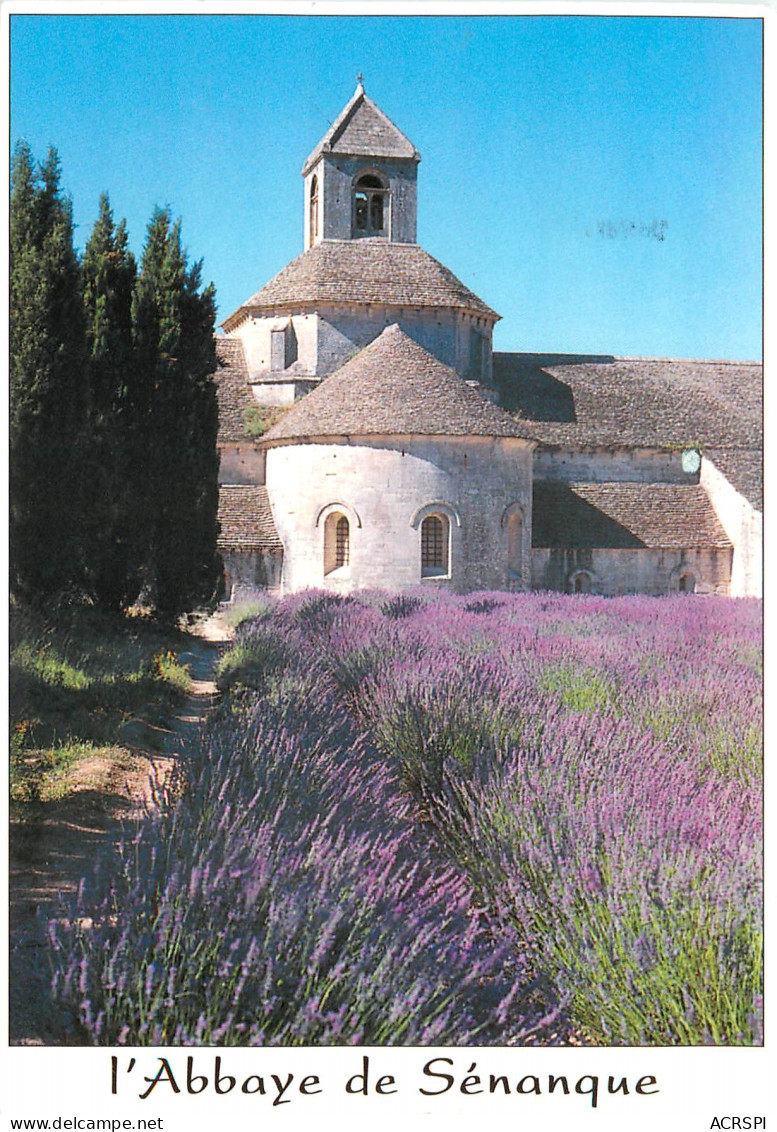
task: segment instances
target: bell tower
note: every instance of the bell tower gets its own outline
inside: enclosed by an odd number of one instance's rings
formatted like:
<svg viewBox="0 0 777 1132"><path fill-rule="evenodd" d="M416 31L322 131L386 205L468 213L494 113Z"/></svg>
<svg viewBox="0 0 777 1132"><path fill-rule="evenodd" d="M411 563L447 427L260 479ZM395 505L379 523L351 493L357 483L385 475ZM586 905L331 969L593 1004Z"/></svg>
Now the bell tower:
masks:
<svg viewBox="0 0 777 1132"><path fill-rule="evenodd" d="M302 170L305 195L305 250L324 240L350 240L373 239L394 243L415 244L417 239L417 171L420 155L413 145L365 93L360 74L354 95L308 158Z"/></svg>

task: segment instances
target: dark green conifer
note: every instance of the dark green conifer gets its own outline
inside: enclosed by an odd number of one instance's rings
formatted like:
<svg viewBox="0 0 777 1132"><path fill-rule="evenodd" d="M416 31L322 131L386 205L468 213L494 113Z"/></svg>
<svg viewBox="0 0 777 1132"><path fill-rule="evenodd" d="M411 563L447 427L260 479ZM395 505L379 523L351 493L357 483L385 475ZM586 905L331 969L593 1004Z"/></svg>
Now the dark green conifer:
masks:
<svg viewBox="0 0 777 1132"><path fill-rule="evenodd" d="M54 149L36 172L29 147L24 141L16 147L13 163L11 209L10 350L10 580L15 593L32 600L83 587L86 550L84 525L85 499L84 451L89 439L85 430L84 333L79 264L73 245L72 207L60 189L60 164Z"/></svg>
<svg viewBox="0 0 777 1132"><path fill-rule="evenodd" d="M89 425L91 437L89 482L92 488L88 515L90 534L89 576L93 593L99 603L111 608L123 608L132 602L139 592L142 554L132 520L134 491L138 491L129 440L132 433L130 390L135 372L132 327L132 298L136 275L135 259L129 249L124 221L115 226L107 194L101 195L98 218L85 248L82 266L84 307L86 318L87 374Z"/></svg>
<svg viewBox="0 0 777 1132"><path fill-rule="evenodd" d="M218 417L215 386L211 378L216 368L214 338L215 307L213 286L201 289L201 264L189 265L181 244L180 223L172 224L168 210L157 208L150 222L133 304L136 361L139 377L134 389L135 420L140 422L135 444L143 447L146 493L139 518L149 535L148 582L158 612L172 616L212 597L221 571L216 549L218 456L216 446Z"/></svg>
<svg viewBox="0 0 777 1132"><path fill-rule="evenodd" d="M107 197L101 198L99 215L80 264L73 246L72 208L61 190L59 158L53 149L37 171L28 145L22 141L14 154L11 209L11 578L14 591L27 600L73 591L115 608L128 604L144 586L160 613L171 617L213 597L221 567L216 550L217 468L214 320L214 288L202 288L200 264L189 266L180 240L180 224L171 224L169 211L156 209L149 226L140 276L128 248L124 224L115 225Z"/></svg>

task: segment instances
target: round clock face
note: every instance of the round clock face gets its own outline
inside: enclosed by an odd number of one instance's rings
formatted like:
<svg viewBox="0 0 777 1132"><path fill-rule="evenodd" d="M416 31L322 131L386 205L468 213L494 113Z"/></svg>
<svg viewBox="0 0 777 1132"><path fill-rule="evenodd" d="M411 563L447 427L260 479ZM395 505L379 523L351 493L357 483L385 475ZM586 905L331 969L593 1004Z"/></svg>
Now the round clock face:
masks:
<svg viewBox="0 0 777 1132"><path fill-rule="evenodd" d="M699 470L701 463L700 453L695 449L684 450L681 459L683 473L695 473Z"/></svg>

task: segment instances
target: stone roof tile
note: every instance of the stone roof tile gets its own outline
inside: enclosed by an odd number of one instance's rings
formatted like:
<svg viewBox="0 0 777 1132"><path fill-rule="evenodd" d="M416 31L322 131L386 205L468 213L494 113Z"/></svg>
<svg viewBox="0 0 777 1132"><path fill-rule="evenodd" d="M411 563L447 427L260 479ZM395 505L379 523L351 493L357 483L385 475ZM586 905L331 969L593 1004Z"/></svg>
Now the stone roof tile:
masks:
<svg viewBox="0 0 777 1132"><path fill-rule="evenodd" d="M626 549L649 548L725 548L731 545L719 522L706 492L698 485L623 483L561 483L537 481L534 485L532 543L533 547Z"/></svg>
<svg viewBox="0 0 777 1132"><path fill-rule="evenodd" d="M219 492L218 519L221 526L217 547L221 550L255 551L261 549L282 549L282 544L275 527L266 488L261 486L245 485L220 485Z"/></svg>
<svg viewBox="0 0 777 1132"><path fill-rule="evenodd" d="M222 323L225 329L232 330L247 314L263 312L280 307L300 308L323 303L365 303L406 307L443 307L467 310L494 320L500 317L449 270L416 244L392 243L378 237L354 240L323 240L293 260Z"/></svg>
<svg viewBox="0 0 777 1132"><path fill-rule="evenodd" d="M215 340L218 365L214 378L216 383L219 412L219 442L243 440L245 436L245 410L254 404L248 379L248 373L242 339L217 336Z"/></svg>
<svg viewBox="0 0 777 1132"><path fill-rule="evenodd" d="M420 160L420 156L414 146L375 103L367 97L361 82L357 87L356 92L305 162L302 172L305 176L323 152L341 154L399 158Z"/></svg>
<svg viewBox="0 0 777 1132"><path fill-rule="evenodd" d="M522 424L484 398L449 368L411 339L396 325L390 325L382 334L296 404L264 435L263 444L286 440L342 436L411 435L526 437L526 431Z"/></svg>
<svg viewBox="0 0 777 1132"><path fill-rule="evenodd" d="M494 382L499 387L502 406L525 422L536 439L544 444L575 447L609 445L656 447L692 447L755 451L761 447L762 411L762 368L759 363L718 361L495 353L494 358Z"/></svg>

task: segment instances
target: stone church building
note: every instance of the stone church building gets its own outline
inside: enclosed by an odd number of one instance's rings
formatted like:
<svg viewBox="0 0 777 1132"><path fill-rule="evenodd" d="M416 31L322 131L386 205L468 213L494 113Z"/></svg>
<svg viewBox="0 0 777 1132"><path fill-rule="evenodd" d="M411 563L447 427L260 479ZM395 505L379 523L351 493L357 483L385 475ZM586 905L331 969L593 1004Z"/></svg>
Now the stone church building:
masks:
<svg viewBox="0 0 777 1132"><path fill-rule="evenodd" d="M739 595L761 592L761 365L752 363L493 352L491 335L500 316L417 243L418 150L370 99L359 82L355 94L304 164L305 250L226 319L218 339L221 473L220 517L226 598L265 587L286 593L310 587L342 591L364 587L399 589L425 585L458 591L536 589L607 594L685 591Z"/></svg>

